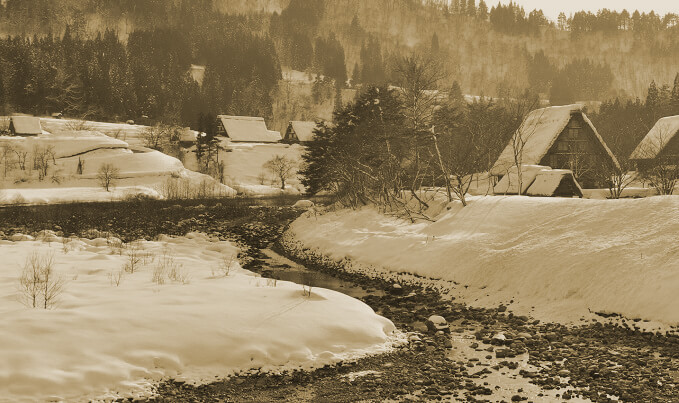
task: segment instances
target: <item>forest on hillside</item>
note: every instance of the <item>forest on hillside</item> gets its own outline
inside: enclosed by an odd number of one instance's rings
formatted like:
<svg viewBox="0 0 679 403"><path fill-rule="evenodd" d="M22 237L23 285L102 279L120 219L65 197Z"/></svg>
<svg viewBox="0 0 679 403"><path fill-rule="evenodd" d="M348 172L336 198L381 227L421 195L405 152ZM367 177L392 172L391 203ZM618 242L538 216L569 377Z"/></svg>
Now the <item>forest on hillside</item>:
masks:
<svg viewBox="0 0 679 403"><path fill-rule="evenodd" d="M623 103L646 98L650 82L672 83L678 71L679 43L674 39L679 33L678 15L602 10L597 13L579 12L550 22L540 10L525 10L516 4L494 5L480 0L89 0L6 0L0 4L0 70L0 99L4 112L50 113L58 112L104 119L125 119L143 116L170 123L195 125L199 113L253 114L272 119L275 97L280 95L281 69L305 71L312 80L317 76L308 102L321 103L328 99L342 100L341 87L374 84L398 84L395 69L400 58L415 53L430 55L441 61L445 74L439 84L441 89L459 88L463 93L511 99L529 92L555 104L619 99ZM188 73L192 64L207 66L202 86L194 82Z"/></svg>

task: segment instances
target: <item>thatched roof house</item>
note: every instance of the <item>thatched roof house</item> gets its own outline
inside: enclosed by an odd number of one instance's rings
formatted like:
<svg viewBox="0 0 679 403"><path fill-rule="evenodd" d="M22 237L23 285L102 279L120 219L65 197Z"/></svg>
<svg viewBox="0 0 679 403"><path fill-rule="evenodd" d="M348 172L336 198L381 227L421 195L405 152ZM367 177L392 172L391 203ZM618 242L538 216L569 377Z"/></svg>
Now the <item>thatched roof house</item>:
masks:
<svg viewBox="0 0 679 403"><path fill-rule="evenodd" d="M643 139L630 156L630 160L635 161L638 169L643 169L659 159L666 158L671 158L679 162L679 136L676 135L679 133L679 116L671 116L660 119Z"/></svg>
<svg viewBox="0 0 679 403"><path fill-rule="evenodd" d="M573 175L572 171L561 169L554 170L548 167L533 165L522 165L521 188L519 189L518 169L515 167L510 168L508 172L495 186L493 190L494 194L499 195L520 195L550 197L583 197L582 189Z"/></svg>
<svg viewBox="0 0 679 403"><path fill-rule="evenodd" d="M248 117L238 116L218 115L218 130L219 134L229 138L233 142L268 143L276 143L280 141L281 137L279 132L269 131L266 126L264 118L260 117Z"/></svg>
<svg viewBox="0 0 679 403"><path fill-rule="evenodd" d="M574 177L571 170L542 170L536 175L533 182L525 193L529 196L554 197L576 197L583 198L583 193L581 188Z"/></svg>
<svg viewBox="0 0 679 403"><path fill-rule="evenodd" d="M283 138L283 141L287 143L307 143L313 141L314 137L314 130L316 126L316 123L312 121L290 121L287 129Z"/></svg>
<svg viewBox="0 0 679 403"><path fill-rule="evenodd" d="M40 121L40 118L31 116L12 116L11 119L9 128L10 132L14 135L23 136L36 136L42 134L43 132Z"/></svg>
<svg viewBox="0 0 679 403"><path fill-rule="evenodd" d="M515 165L515 154L520 154L519 163L523 165L537 165L548 166L554 169L568 169L572 170L576 180L582 183L584 187L594 187L603 186L598 174L605 165L619 166L617 160L582 109L581 105L568 105L566 106L548 107L533 111L528 115L501 154L491 171L492 175L502 177Z"/></svg>

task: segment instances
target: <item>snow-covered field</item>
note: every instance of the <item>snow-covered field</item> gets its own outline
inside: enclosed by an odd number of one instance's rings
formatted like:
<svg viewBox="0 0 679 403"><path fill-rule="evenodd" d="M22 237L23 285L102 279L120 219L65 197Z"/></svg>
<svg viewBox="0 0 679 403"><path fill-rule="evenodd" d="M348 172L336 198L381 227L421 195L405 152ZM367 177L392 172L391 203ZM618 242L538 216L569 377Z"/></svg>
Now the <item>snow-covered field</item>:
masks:
<svg viewBox="0 0 679 403"><path fill-rule="evenodd" d="M179 238L165 237L156 242L144 241L120 250L112 239L74 239L67 243L50 233L42 240L0 241L0 254L4 261L0 268L0 401L81 401L148 394L154 383L170 377L193 383L209 382L240 371L309 368L387 350L401 339L390 321L377 315L366 304L336 292L313 288L307 297L300 284L268 281L240 268L235 258L237 251L230 243L211 239L198 233ZM19 285L21 269L32 253L53 257L55 276L63 281L63 290L52 309L29 308ZM133 274L123 268L132 261L131 255L139 258Z"/></svg>
<svg viewBox="0 0 679 403"><path fill-rule="evenodd" d="M6 136L0 138L0 147L8 146L13 151L8 155L14 159L6 174L4 162L0 167L4 176L0 181L0 201L7 203L25 202L30 203L47 203L54 202L115 200L131 195L142 194L154 197L162 197L160 190L167 181L175 177L191 183L208 182L223 195L234 195L235 191L227 186L221 185L208 176L187 170L178 159L148 148L130 145L126 142L95 131L64 131L33 137ZM100 168L107 163L118 170L111 192L104 190L97 177ZM53 156L47 158L47 176L40 180L33 162L37 150L48 150L53 151ZM18 156L24 152L25 169L21 169Z"/></svg>
<svg viewBox="0 0 679 403"><path fill-rule="evenodd" d="M305 191L296 172L302 166L302 158L305 148L300 145L274 144L242 143L230 143L226 142L222 145L227 151L220 152L220 160L225 162L225 183L230 187L245 195L265 195L300 194ZM286 181L286 191L281 191L280 181L264 167L265 163L276 156L283 156L295 162L296 167L293 176ZM185 159L186 167L195 171L198 170L195 153L190 152Z"/></svg>
<svg viewBox="0 0 679 403"><path fill-rule="evenodd" d="M70 119L42 118L40 119L43 129L51 133L67 132L77 130L97 131L106 135L126 142L132 145L143 145L143 141L140 136L143 131L149 126L121 123L116 123L89 121L85 121Z"/></svg>
<svg viewBox="0 0 679 403"><path fill-rule="evenodd" d="M411 223L394 217L385 216L370 208L354 211L346 210L302 217L291 225L289 234L302 244L334 259L349 258L359 267L390 272L405 272L459 283L454 292L472 305L495 306L512 302L511 309L545 319L573 322L590 313L599 311L620 313L628 317L648 319L666 324L676 324L679 320L676 297L679 292L679 245L676 238L679 225L679 198L671 196L639 199L604 200L538 198L515 196L472 197L469 207L463 208L456 203L438 216L436 222Z"/></svg>

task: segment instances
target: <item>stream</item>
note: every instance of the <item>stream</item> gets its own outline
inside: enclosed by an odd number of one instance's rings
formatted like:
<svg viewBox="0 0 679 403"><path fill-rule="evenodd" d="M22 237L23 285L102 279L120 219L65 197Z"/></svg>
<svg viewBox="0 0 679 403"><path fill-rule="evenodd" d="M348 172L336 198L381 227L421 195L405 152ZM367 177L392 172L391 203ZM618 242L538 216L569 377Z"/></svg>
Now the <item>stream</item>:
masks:
<svg viewBox="0 0 679 403"><path fill-rule="evenodd" d="M520 376L520 371L536 371L540 369L529 364L527 354L509 360L517 363L516 368L502 367L501 362L508 360L495 358L494 352L479 348L474 335L474 327L454 322L450 326L457 329L449 335L452 345L447 354L447 358L452 362L474 363L474 367L470 367L469 372L479 374L473 377L475 384L479 387L485 387L493 390L492 401L511 401L514 396L522 395L532 402L552 402L559 399L560 395L572 388L562 389L542 390L539 386L529 383L527 379ZM368 296L383 297L387 294L384 290L361 286L353 282L340 279L331 275L309 269L268 248L260 250L265 257L260 258L265 262L257 271L262 277L333 290L361 300ZM421 320L408 323L409 328L426 333L426 326ZM587 402L591 400L574 397L569 401L576 402ZM422 399L423 395L413 394L411 398ZM500 365L500 370L490 371L489 368ZM368 371L367 374L380 375L379 371ZM414 310L419 310L425 307L417 303ZM357 376L365 376L362 372Z"/></svg>

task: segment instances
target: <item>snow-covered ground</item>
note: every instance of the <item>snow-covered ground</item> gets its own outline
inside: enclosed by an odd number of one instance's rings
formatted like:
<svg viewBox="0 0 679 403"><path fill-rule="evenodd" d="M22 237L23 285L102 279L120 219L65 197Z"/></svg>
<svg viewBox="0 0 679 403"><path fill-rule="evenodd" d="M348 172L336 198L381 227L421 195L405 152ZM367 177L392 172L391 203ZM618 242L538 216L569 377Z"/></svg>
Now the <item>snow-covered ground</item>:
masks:
<svg viewBox="0 0 679 403"><path fill-rule="evenodd" d="M149 127L148 126L132 124L88 121L70 119L40 118L43 129L51 133L67 132L72 131L94 131L102 133L110 137L124 141L132 145L143 145L143 141L140 134Z"/></svg>
<svg viewBox="0 0 679 403"><path fill-rule="evenodd" d="M237 372L258 369L275 371L298 368L310 368L387 350L402 339L390 321L377 315L366 304L336 292L313 288L310 297L304 294L302 286L294 283L268 281L240 268L235 258L237 249L229 243L194 234L179 238L162 237L157 243L144 241L121 250L112 239L74 239L66 243L51 233L42 240L0 241L0 254L4 261L0 268L0 401L82 401L148 394L154 383L169 377L193 383L210 382ZM53 255L55 276L63 281L63 290L52 309L29 308L19 285L20 270L33 252L41 256ZM134 274L123 268L131 262L131 255L139 258Z"/></svg>
<svg viewBox="0 0 679 403"><path fill-rule="evenodd" d="M306 148L300 145L249 143L230 143L226 140L222 145L226 149L220 153L220 160L225 162L225 183L230 187L245 195L265 195L302 194L305 190L296 171L302 167L302 155ZM280 182L271 171L267 170L263 165L276 156L283 156L295 162L294 174L286 182L286 189L283 193L280 188ZM195 152L189 152L185 159L186 168L198 171Z"/></svg>
<svg viewBox="0 0 679 403"><path fill-rule="evenodd" d="M142 194L153 197L162 197L161 190L168 181L180 180L195 184L205 181L221 195L234 195L235 191L227 186L221 185L208 176L187 170L178 159L154 150L138 146L131 146L126 142L95 131L64 131L33 137L5 136L0 138L0 147L10 147L12 151L8 155L12 163L7 165L8 169L6 175L4 160L0 166L3 175L0 181L0 201L7 203L25 202L30 203L45 203L54 202L115 200L131 195ZM98 179L99 168L108 163L118 171L110 192L105 190ZM47 158L48 169L46 177L40 180L33 163L37 150L49 150L54 154ZM21 169L19 157L23 154L25 169Z"/></svg>
<svg viewBox="0 0 679 403"><path fill-rule="evenodd" d="M375 270L392 273L403 272L443 280L469 303L495 307L512 302L510 309L544 319L573 322L596 311L620 313L628 317L648 319L666 324L679 323L676 295L679 291L679 245L676 238L679 225L679 198L672 196L616 200L565 199L512 196L472 197L468 208L455 203L438 216L436 222L411 223L397 218L383 215L370 208L355 211L341 210L321 215L312 214L302 217L291 225L289 235L302 245L334 259L349 258L361 270Z"/></svg>

